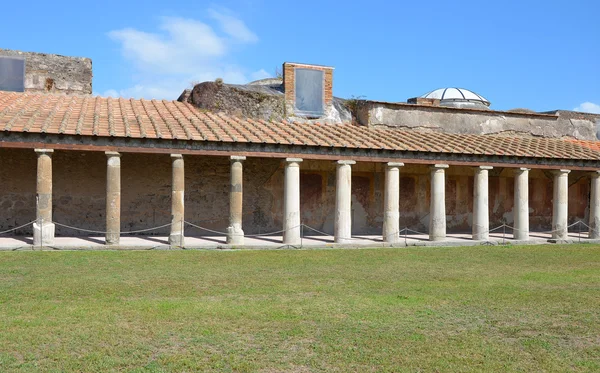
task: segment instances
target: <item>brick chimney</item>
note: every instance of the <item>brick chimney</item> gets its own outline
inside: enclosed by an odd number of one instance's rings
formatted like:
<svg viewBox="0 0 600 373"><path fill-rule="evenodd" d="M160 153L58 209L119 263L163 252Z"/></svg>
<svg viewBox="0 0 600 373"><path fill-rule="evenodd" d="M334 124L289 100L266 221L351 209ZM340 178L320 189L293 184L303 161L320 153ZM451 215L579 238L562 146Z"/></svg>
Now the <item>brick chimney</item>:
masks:
<svg viewBox="0 0 600 373"><path fill-rule="evenodd" d="M332 91L333 67L296 63L285 62L283 65L283 83L284 87L286 116L291 117L316 118L324 117L331 108L333 96Z"/></svg>

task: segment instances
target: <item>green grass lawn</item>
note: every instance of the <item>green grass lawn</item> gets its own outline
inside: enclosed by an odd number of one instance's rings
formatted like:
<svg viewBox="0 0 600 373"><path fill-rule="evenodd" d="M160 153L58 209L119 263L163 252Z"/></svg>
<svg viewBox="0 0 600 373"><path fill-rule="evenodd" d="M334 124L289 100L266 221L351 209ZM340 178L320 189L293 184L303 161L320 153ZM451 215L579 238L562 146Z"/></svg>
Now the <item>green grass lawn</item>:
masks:
<svg viewBox="0 0 600 373"><path fill-rule="evenodd" d="M515 247L421 248L351 250L259 251L21 252L0 252L0 372L15 371L123 371L146 372L194 371L273 372L344 372L397 371L418 372L513 371L583 372L600 371L600 245L546 245Z"/></svg>

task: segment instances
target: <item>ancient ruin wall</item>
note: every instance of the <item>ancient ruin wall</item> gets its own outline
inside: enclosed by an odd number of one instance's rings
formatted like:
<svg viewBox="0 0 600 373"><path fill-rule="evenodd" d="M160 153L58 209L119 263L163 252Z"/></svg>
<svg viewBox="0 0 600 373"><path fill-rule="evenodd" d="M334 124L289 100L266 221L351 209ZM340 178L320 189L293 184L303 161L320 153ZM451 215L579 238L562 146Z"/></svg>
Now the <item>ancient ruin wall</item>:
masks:
<svg viewBox="0 0 600 373"><path fill-rule="evenodd" d="M20 57L25 59L25 91L40 92L48 92L70 94L92 94L92 61L88 58L63 56L54 54L48 54L0 49L0 56Z"/></svg>
<svg viewBox="0 0 600 373"><path fill-rule="evenodd" d="M459 134L484 134L537 137L562 138L573 138L583 140L597 140L597 132L600 125L600 116L575 116L560 111L553 114L522 113L463 109L417 105L387 103L368 101L356 102L355 114L359 123L363 125L377 127L387 127L410 130L432 131Z"/></svg>

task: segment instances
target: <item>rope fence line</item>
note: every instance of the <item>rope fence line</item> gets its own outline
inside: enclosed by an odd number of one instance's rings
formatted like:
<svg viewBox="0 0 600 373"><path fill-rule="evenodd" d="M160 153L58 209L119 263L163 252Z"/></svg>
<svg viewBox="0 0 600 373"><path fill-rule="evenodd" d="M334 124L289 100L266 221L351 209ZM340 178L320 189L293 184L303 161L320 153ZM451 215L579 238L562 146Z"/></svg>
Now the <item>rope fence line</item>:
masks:
<svg viewBox="0 0 600 373"><path fill-rule="evenodd" d="M0 232L0 236L1 235L14 231L28 226L31 225L37 221L35 220L30 222L29 222L20 226L9 229L5 231Z"/></svg>
<svg viewBox="0 0 600 373"><path fill-rule="evenodd" d="M167 227L173 225L173 223L169 223L163 225L144 229L129 231L120 231L120 234L133 234L147 232ZM63 227L84 232L100 234L106 234L110 232L104 231L90 230L88 229L80 228L60 223L53 221L54 224Z"/></svg>
<svg viewBox="0 0 600 373"><path fill-rule="evenodd" d="M305 237L304 228L324 236L332 236L332 234L327 233L303 223L289 228L271 232L247 235L248 234L231 233L208 228L183 220L182 219L181 224L182 235L184 226L187 225L208 232L220 235L229 236L257 237L270 236L287 232L301 227L301 239ZM564 231L566 229L569 235L569 228L578 226L579 240L581 241L582 226L588 229L591 235L592 228L581 219L563 228L545 231L529 232L536 234L551 234ZM398 231L387 234L387 238L396 237L403 236L406 244L410 234L429 236L429 233L423 232L406 227ZM106 234L110 232L105 231L86 229L73 226L53 221L52 223L58 226L87 233L100 234ZM159 226L136 230L118 232L122 235L134 234L148 232L168 227L173 225L173 223L168 223ZM491 233L504 228L502 235L503 243L505 240L506 228L511 229L513 233L521 230L506 223L479 233ZM35 220L25 224L0 232L0 236L31 225L39 220ZM341 237L345 240L361 241L366 239L358 237ZM39 222L43 223L43 219Z"/></svg>

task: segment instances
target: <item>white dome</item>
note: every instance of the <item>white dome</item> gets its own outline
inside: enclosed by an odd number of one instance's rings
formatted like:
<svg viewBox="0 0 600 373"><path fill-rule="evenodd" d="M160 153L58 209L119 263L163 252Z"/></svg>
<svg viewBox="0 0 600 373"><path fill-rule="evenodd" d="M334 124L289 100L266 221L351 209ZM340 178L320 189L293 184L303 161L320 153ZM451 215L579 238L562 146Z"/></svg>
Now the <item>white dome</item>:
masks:
<svg viewBox="0 0 600 373"><path fill-rule="evenodd" d="M484 105L486 108L490 106L490 102L483 97L469 90L460 88L440 88L421 96L421 98L438 99L440 100L440 105L445 106L453 106L458 107L471 106L476 105L474 106Z"/></svg>

